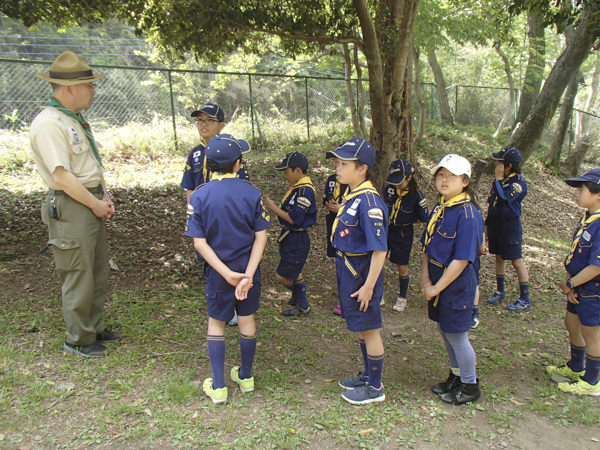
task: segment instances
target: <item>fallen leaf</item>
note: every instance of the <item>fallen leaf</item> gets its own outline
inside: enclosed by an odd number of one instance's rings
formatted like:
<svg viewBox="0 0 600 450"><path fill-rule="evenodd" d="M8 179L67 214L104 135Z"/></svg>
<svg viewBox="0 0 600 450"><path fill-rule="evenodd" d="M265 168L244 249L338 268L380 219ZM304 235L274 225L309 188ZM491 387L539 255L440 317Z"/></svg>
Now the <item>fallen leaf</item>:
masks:
<svg viewBox="0 0 600 450"><path fill-rule="evenodd" d="M520 402L519 402L514 399L515 398L510 398L510 401L515 404L519 406L523 406L525 404Z"/></svg>
<svg viewBox="0 0 600 450"><path fill-rule="evenodd" d="M55 385L55 382L48 380L44 381L49 385Z"/></svg>
<svg viewBox="0 0 600 450"><path fill-rule="evenodd" d="M335 380L333 379L325 379L322 381L327 382L332 382Z"/></svg>
<svg viewBox="0 0 600 450"><path fill-rule="evenodd" d="M371 429L366 429L358 432L359 435L362 436L368 436L374 432L375 431L372 427Z"/></svg>
<svg viewBox="0 0 600 450"><path fill-rule="evenodd" d="M109 265L112 270L118 271L120 270L117 264L111 259L109 259Z"/></svg>
<svg viewBox="0 0 600 450"><path fill-rule="evenodd" d="M192 415L192 419L196 419L198 417L198 413L197 411Z"/></svg>
<svg viewBox="0 0 600 450"><path fill-rule="evenodd" d="M596 438L591 438L591 441L595 442L599 442L600 441ZM3 435L0 435L0 437L4 437L3 436ZM1 441L2 439L0 438L0 439Z"/></svg>
<svg viewBox="0 0 600 450"><path fill-rule="evenodd" d="M149 409L145 409L144 412L146 415L151 416L152 416L152 414L150 410Z"/></svg>
<svg viewBox="0 0 600 450"><path fill-rule="evenodd" d="M63 382L58 384L57 388L64 391L69 392L73 390L75 386L74 383L70 382Z"/></svg>
<svg viewBox="0 0 600 450"><path fill-rule="evenodd" d="M317 429L322 430L326 429L325 428L324 426L318 423L315 423L314 425Z"/></svg>
<svg viewBox="0 0 600 450"><path fill-rule="evenodd" d="M0 434L0 442L4 440L6 436L4 434Z"/></svg>

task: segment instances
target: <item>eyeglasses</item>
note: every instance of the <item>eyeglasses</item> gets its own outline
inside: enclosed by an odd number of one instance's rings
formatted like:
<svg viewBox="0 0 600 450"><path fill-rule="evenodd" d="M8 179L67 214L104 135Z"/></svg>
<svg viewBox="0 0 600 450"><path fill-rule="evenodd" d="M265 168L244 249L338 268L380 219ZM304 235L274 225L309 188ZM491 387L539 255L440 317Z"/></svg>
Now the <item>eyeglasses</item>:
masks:
<svg viewBox="0 0 600 450"><path fill-rule="evenodd" d="M198 124L207 125L211 125L216 122L220 122L219 120L211 119L205 119L207 120L201 119L196 119L196 123Z"/></svg>

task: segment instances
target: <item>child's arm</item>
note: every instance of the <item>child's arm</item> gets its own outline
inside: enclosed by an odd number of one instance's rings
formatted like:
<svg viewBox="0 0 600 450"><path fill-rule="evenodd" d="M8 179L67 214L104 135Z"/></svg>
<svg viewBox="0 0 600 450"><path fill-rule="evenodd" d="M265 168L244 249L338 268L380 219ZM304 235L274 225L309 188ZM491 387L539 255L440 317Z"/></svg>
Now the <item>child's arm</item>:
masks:
<svg viewBox="0 0 600 450"><path fill-rule="evenodd" d="M294 221L290 218L289 213L284 211L276 205L276 203L271 199L268 194L263 196L263 201L266 207L270 210L276 215L290 224L295 225Z"/></svg>
<svg viewBox="0 0 600 450"><path fill-rule="evenodd" d="M228 268L220 259L204 238L194 238L194 246L208 264L213 268L232 286L237 286L245 275L241 273L235 272Z"/></svg>
<svg viewBox="0 0 600 450"><path fill-rule="evenodd" d="M578 304L577 295L574 289L571 289L566 286L566 281L570 279L575 287L582 285L596 277L600 274L600 267L595 265L589 265L572 277L568 273L565 279L561 281L560 286L561 289L566 296L568 301L574 304Z"/></svg>
<svg viewBox="0 0 600 450"><path fill-rule="evenodd" d="M433 299L457 278L468 264L469 260L453 260L444 272L442 276L435 285L424 288L424 295L427 300Z"/></svg>
<svg viewBox="0 0 600 450"><path fill-rule="evenodd" d="M236 291L235 292L237 300L243 300L247 298L247 294L252 285L253 278L260 262L267 242L267 232L266 229L255 233L255 237L251 252L249 261L244 274L244 277L236 287Z"/></svg>
<svg viewBox="0 0 600 450"><path fill-rule="evenodd" d="M363 286L357 291L350 296L353 297L358 297L357 301L361 303L359 310L362 311L366 311L373 294L374 287L381 273L386 257L387 251L373 251L371 261L369 272L366 280Z"/></svg>
<svg viewBox="0 0 600 450"><path fill-rule="evenodd" d="M425 288L432 286L432 283L429 275L428 264L429 259L428 254L423 253L422 264L422 273L421 288L421 292L424 296Z"/></svg>

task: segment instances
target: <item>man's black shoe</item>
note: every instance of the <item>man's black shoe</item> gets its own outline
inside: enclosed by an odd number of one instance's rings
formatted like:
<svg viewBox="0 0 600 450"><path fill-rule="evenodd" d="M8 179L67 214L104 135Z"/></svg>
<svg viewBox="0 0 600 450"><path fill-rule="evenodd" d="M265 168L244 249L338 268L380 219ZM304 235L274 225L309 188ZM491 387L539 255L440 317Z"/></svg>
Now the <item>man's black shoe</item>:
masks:
<svg viewBox="0 0 600 450"><path fill-rule="evenodd" d="M66 352L74 354L79 356L93 358L98 358L103 357L108 355L108 349L97 341L92 344L84 346L79 346L70 344L65 341L63 348Z"/></svg>
<svg viewBox="0 0 600 450"><path fill-rule="evenodd" d="M111 331L106 328L101 333L96 334L97 340L105 343L113 343L118 341L122 339L121 335L117 333Z"/></svg>

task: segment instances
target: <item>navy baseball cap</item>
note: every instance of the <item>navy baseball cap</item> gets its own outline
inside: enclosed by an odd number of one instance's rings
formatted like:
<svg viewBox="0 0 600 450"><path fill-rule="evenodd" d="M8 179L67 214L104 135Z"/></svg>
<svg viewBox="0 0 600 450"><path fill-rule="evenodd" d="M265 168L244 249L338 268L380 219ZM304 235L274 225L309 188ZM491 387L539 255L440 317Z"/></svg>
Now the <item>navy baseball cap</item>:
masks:
<svg viewBox="0 0 600 450"><path fill-rule="evenodd" d="M402 184L407 177L412 174L413 170L412 165L408 161L401 159L395 161L390 165L389 174L385 182L392 185L398 185Z"/></svg>
<svg viewBox="0 0 600 450"><path fill-rule="evenodd" d="M326 153L326 157L329 158L335 157L342 160L357 160L365 164L371 168L373 168L375 164L375 153L374 149L370 143L364 139L358 138L353 138L334 150Z"/></svg>
<svg viewBox="0 0 600 450"><path fill-rule="evenodd" d="M522 160L522 156L519 150L513 147L507 146L500 151L492 154L492 158L495 160L501 160L514 166L520 164L521 160Z"/></svg>
<svg viewBox="0 0 600 450"><path fill-rule="evenodd" d="M308 161L306 157L301 153L297 152L293 152L287 154L284 158L281 163L275 166L275 170L283 170L289 167L294 168L299 168L304 171L308 171Z"/></svg>
<svg viewBox="0 0 600 450"><path fill-rule="evenodd" d="M219 120L219 122L224 122L225 118L224 112L222 108L218 105L213 103L208 103L203 105L200 109L192 112L190 117L197 117L201 113L205 113L210 117Z"/></svg>
<svg viewBox="0 0 600 450"><path fill-rule="evenodd" d="M223 168L231 164L241 157L242 154L250 151L250 145L245 140L237 139L231 135L227 134L216 134L208 143L206 149L206 158L215 161L219 166L219 168Z"/></svg>
<svg viewBox="0 0 600 450"><path fill-rule="evenodd" d="M590 182L600 184L600 168L595 168L597 169L592 169L586 172L578 177L567 179L565 181L569 186L574 187L579 187L582 182Z"/></svg>

